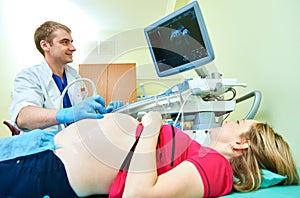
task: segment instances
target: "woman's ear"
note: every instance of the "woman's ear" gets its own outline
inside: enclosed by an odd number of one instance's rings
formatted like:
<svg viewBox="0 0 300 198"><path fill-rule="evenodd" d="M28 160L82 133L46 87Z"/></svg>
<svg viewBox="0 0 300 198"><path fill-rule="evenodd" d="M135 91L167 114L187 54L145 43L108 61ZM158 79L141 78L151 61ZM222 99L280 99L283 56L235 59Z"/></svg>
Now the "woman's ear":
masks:
<svg viewBox="0 0 300 198"><path fill-rule="evenodd" d="M241 150L248 149L250 145L250 141L248 140L242 140L235 142L232 146L232 148L235 150Z"/></svg>

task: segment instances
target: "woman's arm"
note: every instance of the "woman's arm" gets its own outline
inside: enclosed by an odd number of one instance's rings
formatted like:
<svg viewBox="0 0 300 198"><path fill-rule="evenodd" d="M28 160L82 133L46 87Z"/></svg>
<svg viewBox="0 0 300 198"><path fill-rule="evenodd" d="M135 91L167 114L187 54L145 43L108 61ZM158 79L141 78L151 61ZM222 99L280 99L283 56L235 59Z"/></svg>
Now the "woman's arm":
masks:
<svg viewBox="0 0 300 198"><path fill-rule="evenodd" d="M191 163L187 161L183 162L167 173L157 176L156 157L156 147L161 125L161 115L157 112L150 112L143 117L142 121L144 128L130 164L123 195L125 197L201 197L203 194L203 184L200 176L195 166Z"/></svg>

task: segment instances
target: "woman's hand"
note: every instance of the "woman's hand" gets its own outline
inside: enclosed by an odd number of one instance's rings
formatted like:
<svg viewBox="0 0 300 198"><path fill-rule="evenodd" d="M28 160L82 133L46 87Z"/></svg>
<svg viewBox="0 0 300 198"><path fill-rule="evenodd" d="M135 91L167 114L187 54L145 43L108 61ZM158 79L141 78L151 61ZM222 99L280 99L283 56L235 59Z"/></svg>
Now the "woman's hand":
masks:
<svg viewBox="0 0 300 198"><path fill-rule="evenodd" d="M158 112L150 111L152 112L149 112L142 117L141 123L142 123L144 128L142 133L141 136L144 137L151 137L159 134L161 126L162 126L162 117L160 113Z"/></svg>
<svg viewBox="0 0 300 198"><path fill-rule="evenodd" d="M152 192L153 187L157 179L156 154L156 150L157 142L160 131L162 124L162 118L160 113L151 111L143 116L141 122L143 126L143 130L140 136L139 141L136 147L131 160L129 167L124 190L123 197L142 197L148 194L144 194L144 192Z"/></svg>

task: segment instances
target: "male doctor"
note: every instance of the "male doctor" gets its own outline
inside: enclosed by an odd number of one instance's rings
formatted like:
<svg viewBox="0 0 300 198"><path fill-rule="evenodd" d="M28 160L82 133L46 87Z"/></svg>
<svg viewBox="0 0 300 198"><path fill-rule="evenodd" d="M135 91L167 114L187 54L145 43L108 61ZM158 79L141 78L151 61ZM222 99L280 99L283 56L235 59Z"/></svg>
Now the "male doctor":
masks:
<svg viewBox="0 0 300 198"><path fill-rule="evenodd" d="M12 96L12 103L10 109L10 113L12 120L22 131L31 130L39 128L48 131L54 131L61 130L61 124L68 124L86 118L91 118L98 119L103 117L103 114L110 112L114 109L123 105L122 102L116 101L111 102L106 108L104 99L98 95L86 98L87 94L86 88L82 80L72 85L66 94L63 100L63 108L59 109L60 100L60 96L64 88L72 81L80 77L75 69L66 64L73 62L73 54L76 50L72 43L71 30L65 25L52 21L47 21L37 28L34 35L35 44L40 53L44 56L44 61L37 65L22 70L16 77L14 83L14 90Z"/></svg>

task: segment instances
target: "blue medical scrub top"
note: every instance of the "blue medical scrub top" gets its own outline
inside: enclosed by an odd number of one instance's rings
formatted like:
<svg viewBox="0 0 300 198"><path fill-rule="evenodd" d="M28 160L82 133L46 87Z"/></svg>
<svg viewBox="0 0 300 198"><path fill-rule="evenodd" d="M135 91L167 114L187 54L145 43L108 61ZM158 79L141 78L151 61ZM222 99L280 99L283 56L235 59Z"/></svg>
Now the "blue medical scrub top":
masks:
<svg viewBox="0 0 300 198"><path fill-rule="evenodd" d="M61 94L65 88L68 84L65 72L64 71L63 78L64 76L64 81L62 82L60 77L58 75L54 74L52 76L56 84L60 91ZM63 108L71 107L72 105L67 91L63 99Z"/></svg>

